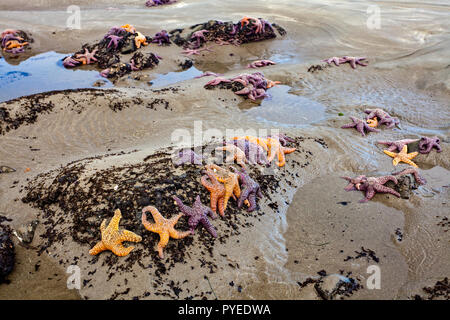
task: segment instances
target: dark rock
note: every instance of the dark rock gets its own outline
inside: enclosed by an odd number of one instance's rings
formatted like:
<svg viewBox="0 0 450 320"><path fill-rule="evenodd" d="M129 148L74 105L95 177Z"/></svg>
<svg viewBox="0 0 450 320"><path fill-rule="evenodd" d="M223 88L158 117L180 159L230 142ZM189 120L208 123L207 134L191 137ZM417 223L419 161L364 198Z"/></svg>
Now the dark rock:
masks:
<svg viewBox="0 0 450 320"><path fill-rule="evenodd" d="M12 271L14 267L15 261L14 243L11 238L11 230L9 227L0 225L0 284L6 282L6 278Z"/></svg>

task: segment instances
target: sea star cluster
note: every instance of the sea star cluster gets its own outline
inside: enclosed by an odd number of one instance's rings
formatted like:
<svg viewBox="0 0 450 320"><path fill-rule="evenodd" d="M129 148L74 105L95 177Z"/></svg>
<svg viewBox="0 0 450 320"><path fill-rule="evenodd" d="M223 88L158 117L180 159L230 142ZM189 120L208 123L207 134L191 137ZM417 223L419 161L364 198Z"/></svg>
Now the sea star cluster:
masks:
<svg viewBox="0 0 450 320"><path fill-rule="evenodd" d="M236 23L212 20L205 23L192 26L193 31L186 36L181 35L183 29L176 29L170 32L173 34L173 42L184 49L187 53L198 54L207 42L213 42L218 45L235 45L274 38L276 37L275 28L281 36L287 32L276 24L270 24L266 19L258 18L245 17Z"/></svg>
<svg viewBox="0 0 450 320"><path fill-rule="evenodd" d="M13 54L17 54L25 52L25 50L29 45L32 40L24 31L12 29L5 29L0 35L0 45L3 51L7 53Z"/></svg>
<svg viewBox="0 0 450 320"><path fill-rule="evenodd" d="M152 53L144 54L136 51L152 42L151 38L144 35L131 25L125 24L126 25L112 27L104 36L100 41L91 45L85 44L80 51L63 59L62 63L65 68L73 68L78 66L95 64L102 69L99 75L109 78L117 78L133 71L137 71L153 67L158 64L161 58ZM129 62L122 62L120 55L134 53Z"/></svg>
<svg viewBox="0 0 450 320"><path fill-rule="evenodd" d="M241 74L235 77L231 78L217 77L207 82L204 86L206 89L210 89L221 84L221 88L227 88L231 89L237 95L243 96L249 99L254 101L258 99L264 99L267 95L266 90L281 82L276 81L272 81L265 78L263 74L259 72L256 72L251 74Z"/></svg>
<svg viewBox="0 0 450 320"><path fill-rule="evenodd" d="M145 4L147 7L151 7L163 5L170 4L177 2L176 0L147 0Z"/></svg>
<svg viewBox="0 0 450 320"><path fill-rule="evenodd" d="M395 185L398 182L395 176L391 175L376 177L366 177L365 175L361 175L355 178L345 177L341 177L349 182L349 183L345 189L347 191L351 191L356 190L365 192L365 198L359 201L362 203L367 202L373 198L376 193L389 193L394 195L400 197L399 193L393 189L383 185L389 181L393 181Z"/></svg>
<svg viewBox="0 0 450 320"><path fill-rule="evenodd" d="M351 116L350 117L352 123L344 125L340 128L354 128L364 136L366 131L373 132L379 132L380 130L375 128L385 123L386 128L392 128L400 123L399 119L395 117L390 116L387 112L379 108L374 109L365 109L364 111L367 115L365 120Z"/></svg>

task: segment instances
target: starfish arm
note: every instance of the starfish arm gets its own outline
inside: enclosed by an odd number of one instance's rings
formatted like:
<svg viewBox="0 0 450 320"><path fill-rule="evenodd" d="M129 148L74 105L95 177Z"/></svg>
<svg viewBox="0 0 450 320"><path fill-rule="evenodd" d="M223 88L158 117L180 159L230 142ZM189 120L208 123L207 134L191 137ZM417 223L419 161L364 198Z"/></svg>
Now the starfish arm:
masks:
<svg viewBox="0 0 450 320"><path fill-rule="evenodd" d="M176 216L170 219L169 220L170 225L174 226L178 221L178 220L185 214L181 213Z"/></svg>
<svg viewBox="0 0 450 320"><path fill-rule="evenodd" d="M158 209L152 206L146 206L148 207L144 207L142 210L143 213L148 211L152 214L154 221L158 224L164 221L164 219L160 212L159 213ZM143 217L144 219L144 214Z"/></svg>
<svg viewBox="0 0 450 320"><path fill-rule="evenodd" d="M405 158L406 159L402 159L402 161L416 168L418 168L418 167L414 162L409 159Z"/></svg>
<svg viewBox="0 0 450 320"><path fill-rule="evenodd" d="M238 201L238 208L241 208L244 201L245 200L249 197L250 191L251 191L250 188L246 187L242 190L242 191Z"/></svg>
<svg viewBox="0 0 450 320"><path fill-rule="evenodd" d="M111 248L111 250L115 255L120 256L127 256L134 248L134 246L127 247L127 248L120 244L117 245Z"/></svg>
<svg viewBox="0 0 450 320"><path fill-rule="evenodd" d="M344 129L348 128L352 128L356 126L356 123L349 123L351 124L347 124L340 127Z"/></svg>
<svg viewBox="0 0 450 320"><path fill-rule="evenodd" d="M212 183L208 181L208 177L209 176L205 175L201 177L201 183L204 187L210 191L213 189L213 185Z"/></svg>
<svg viewBox="0 0 450 320"><path fill-rule="evenodd" d="M417 152L414 152L407 154L407 158L410 159L412 159L416 157L419 153Z"/></svg>
<svg viewBox="0 0 450 320"><path fill-rule="evenodd" d="M257 192L256 193L259 198L263 198L263 195L260 187L258 186Z"/></svg>
<svg viewBox="0 0 450 320"><path fill-rule="evenodd" d="M215 212L210 208L206 207L207 209L206 215L211 217L212 220L213 218L213 220L217 218L217 216Z"/></svg>
<svg viewBox="0 0 450 320"><path fill-rule="evenodd" d="M396 178L392 175L387 175L389 176L384 176L380 177L377 179L379 183L383 185L387 182L390 181L394 182L394 184L397 184L398 182Z"/></svg>
<svg viewBox="0 0 450 320"><path fill-rule="evenodd" d="M180 231L173 229L171 229L170 232L170 236L174 239L182 239L190 235L191 233L191 231Z"/></svg>
<svg viewBox="0 0 450 320"><path fill-rule="evenodd" d="M364 128L364 126L365 128L364 123L360 122L361 123L356 124L356 127L357 131L361 133L363 137L364 136L365 136Z"/></svg>
<svg viewBox="0 0 450 320"><path fill-rule="evenodd" d="M127 230L123 230L121 233L120 240L123 241L136 242L140 242L142 241L142 237L132 232Z"/></svg>
<svg viewBox="0 0 450 320"><path fill-rule="evenodd" d="M218 205L219 213L223 218L224 216L224 197L219 197L217 205Z"/></svg>
<svg viewBox="0 0 450 320"><path fill-rule="evenodd" d="M168 243L169 239L169 232L167 231L160 233L160 240L158 243L157 248L159 255L159 256L162 260L164 257L164 255L163 250Z"/></svg>
<svg viewBox="0 0 450 320"><path fill-rule="evenodd" d="M103 234L105 231L107 227L106 224L107 220L105 219L104 219L101 224L100 229L101 233Z"/></svg>
<svg viewBox="0 0 450 320"><path fill-rule="evenodd" d="M283 151L279 149L277 153L278 157L278 161L277 164L279 167L283 167L284 166L286 161L285 160L285 155Z"/></svg>
<svg viewBox="0 0 450 320"><path fill-rule="evenodd" d="M233 194L238 198L239 198L241 194L241 190L238 182L236 182L233 187Z"/></svg>
<svg viewBox="0 0 450 320"><path fill-rule="evenodd" d="M287 148L283 147L283 151L285 154L289 154L297 150L295 149L297 148Z"/></svg>
<svg viewBox="0 0 450 320"><path fill-rule="evenodd" d="M363 201L365 202L370 200L374 197L375 193L375 191L373 187L372 186L368 186L366 190L365 197L365 199L362 199L367 201Z"/></svg>
<svg viewBox="0 0 450 320"><path fill-rule="evenodd" d="M217 232L213 225L212 224L207 217L203 217L200 221L207 231L215 238L217 238Z"/></svg>
<svg viewBox="0 0 450 320"><path fill-rule="evenodd" d="M176 202L178 206L179 209L187 216L192 216L194 214L194 210L183 203L178 197L174 196L173 197L173 198Z"/></svg>
<svg viewBox="0 0 450 320"><path fill-rule="evenodd" d="M119 227L119 223L122 216L121 217L121 213L120 209L116 209L114 213L114 215L108 227L113 229L114 230L118 230Z"/></svg>
<svg viewBox="0 0 450 320"><path fill-rule="evenodd" d="M400 158L398 157L394 157L393 161L392 162L394 166L397 166L399 164L400 160Z"/></svg>
<svg viewBox="0 0 450 320"><path fill-rule="evenodd" d="M343 189L348 192L349 191L351 191L358 190L354 187L356 186L352 183L350 183Z"/></svg>
<svg viewBox="0 0 450 320"><path fill-rule="evenodd" d="M364 123L364 128L369 131L372 132L378 132L381 130L374 128L376 127L370 127L369 125L365 124Z"/></svg>
<svg viewBox="0 0 450 320"><path fill-rule="evenodd" d="M384 153L391 157L395 158L397 155L398 154L387 150L383 150Z"/></svg>
<svg viewBox="0 0 450 320"><path fill-rule="evenodd" d="M98 242L89 252L90 255L96 255L103 251L107 250L107 249L102 241Z"/></svg>
<svg viewBox="0 0 450 320"><path fill-rule="evenodd" d="M255 210L256 208L256 197L255 192L251 192L249 195L248 200L250 205L249 206L247 210L249 212L251 212Z"/></svg>
<svg viewBox="0 0 450 320"><path fill-rule="evenodd" d="M146 215L143 211L142 216L142 223L146 230L153 232L158 232L159 230L158 226L155 224L149 223L147 220Z"/></svg>
<svg viewBox="0 0 450 320"><path fill-rule="evenodd" d="M395 195L395 196L400 197L400 194L398 192L391 188L384 186L380 184L375 184L373 187L376 192L385 193L389 193Z"/></svg>

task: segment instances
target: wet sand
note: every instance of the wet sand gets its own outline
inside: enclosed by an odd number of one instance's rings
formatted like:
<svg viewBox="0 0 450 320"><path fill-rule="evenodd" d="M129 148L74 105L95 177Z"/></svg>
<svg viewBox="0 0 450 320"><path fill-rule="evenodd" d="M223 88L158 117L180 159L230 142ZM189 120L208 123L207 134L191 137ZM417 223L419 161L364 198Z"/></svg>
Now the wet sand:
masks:
<svg viewBox="0 0 450 320"><path fill-rule="evenodd" d="M284 27L288 33L285 37L241 46L214 47L214 52L192 57L196 70L220 72L229 77L248 71L245 67L251 61L266 58L276 60L277 65L258 69L269 79L282 81L282 86L267 90L271 96L259 105L242 99L226 89L204 90L203 85L212 78L191 79L160 86L147 83L169 72L181 71L179 64L185 60L177 46L161 47L149 45L142 52L154 52L164 58L155 69L137 72L116 82L114 89L71 90L21 98L0 104L13 114L27 114L29 105L45 108L30 121L1 125L2 131L9 125L11 129L0 136L0 164L16 168L16 172L0 175L0 213L12 219L11 226L17 228L35 219L40 222L30 249L26 249L17 242L17 266L10 276L11 284L0 284L0 299L49 299L168 299L319 299L313 285L299 286L308 278L318 278L318 272L347 275L363 286L346 299L411 299L450 274L450 238L444 218L448 218L450 169L448 136L450 125L448 53L448 36L441 30L449 25L438 9L448 10L445 5L421 4L421 12L408 3L401 6L388 2L381 7L383 28L375 32L365 27L367 2L337 8L308 1L298 5L288 1L268 7L265 2L256 2L253 7L233 1L224 6L221 16L212 8L205 8L201 1L183 1L163 8L145 9L138 1L88 4L82 1L83 25L82 30L64 30L65 4L52 1L36 10L27 1L17 14L17 1L0 5L0 29L8 28L6 14L15 16L15 27L30 31L36 40L30 55L53 51L68 54L80 49L82 43L98 41L111 26L128 22L150 36L162 29L185 27L212 19L237 21L244 15L263 17ZM270 176L259 175L256 166L252 172L266 187L258 211L250 213L237 209L233 202L228 217L213 222L219 233L219 239L212 241L202 229L188 240L169 241L166 260L159 261L155 253L156 238L138 225L140 206L129 178L153 190L145 199L167 209L167 216L177 212L168 199L170 192L181 192L189 204L199 192L204 202L208 199L206 191L199 186L200 167L175 168L157 155L176 145L171 137L174 130L182 128L193 132L197 120L207 129L278 129L296 138L297 151L287 156L287 165ZM378 194L369 203L359 204L363 192L344 192L345 182L340 175L387 174L407 166L401 164L395 169L376 141L421 137L440 136L443 152L417 156L414 160L429 183L416 190L409 200ZM120 223L146 238L128 258L114 258L109 252L92 259L87 252L99 236L98 225L113 212L115 203L107 194L114 196L113 181L120 187L119 197L132 200ZM363 136L353 130L339 129L352 116L361 117L366 106L382 108L401 120L401 128ZM368 55L369 67L352 70L349 65L327 67L320 60L332 55ZM138 166L138 170L150 170L152 161L161 166L161 172L178 182L185 175L193 178L186 182L190 189L173 191L157 174L143 173L134 177L128 166ZM92 181L104 183L104 188L94 194L103 202L78 204L88 213L78 212L77 206L68 206L78 191L87 190ZM65 188L57 202L43 206L36 201L22 202L33 189L44 193L60 186ZM66 268L73 264L81 268L82 286L79 291L66 289ZM381 290L368 290L366 284L367 266L377 264L381 271ZM78 164L84 167L77 178L80 184L68 187L54 178ZM73 234L74 221L80 221L80 213L89 216L89 228ZM198 145L210 144L217 132L205 133ZM363 249L375 252L372 257L358 256ZM58 240L47 245L51 229ZM321 65L323 70L308 72L312 65ZM44 20L49 14L55 17L51 24ZM433 26L426 22L431 16L435 20ZM124 10L105 10L109 7L118 7Z"/></svg>

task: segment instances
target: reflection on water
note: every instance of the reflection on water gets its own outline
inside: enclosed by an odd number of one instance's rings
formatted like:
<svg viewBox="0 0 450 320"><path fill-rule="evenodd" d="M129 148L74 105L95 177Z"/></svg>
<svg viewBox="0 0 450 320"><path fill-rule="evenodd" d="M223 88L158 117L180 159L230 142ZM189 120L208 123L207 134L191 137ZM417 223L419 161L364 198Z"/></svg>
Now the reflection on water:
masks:
<svg viewBox="0 0 450 320"><path fill-rule="evenodd" d="M8 64L5 59L0 59L0 102L5 101L19 97L48 91L81 88L92 88L94 82L101 79L105 81L105 87L112 87L112 83L100 76L98 71L91 70L69 69L63 68L61 59L68 55L62 54L51 51L31 57L17 65Z"/></svg>
<svg viewBox="0 0 450 320"><path fill-rule="evenodd" d="M154 87L160 87L170 85L179 82L191 79L204 73L193 66L187 70L183 71L175 72L170 72L166 74L158 75L157 75L155 79L150 81L149 84L150 84Z"/></svg>
<svg viewBox="0 0 450 320"><path fill-rule="evenodd" d="M240 104L239 107L250 117L258 121L285 127L298 127L313 123L322 120L325 116L325 106L317 102L304 97L288 93L291 87L284 85L278 85L268 90L269 97L264 99L259 106L255 107L255 103L251 103L251 108L247 100Z"/></svg>

